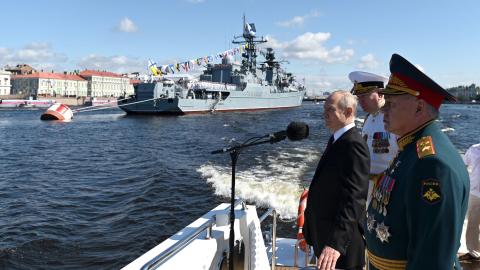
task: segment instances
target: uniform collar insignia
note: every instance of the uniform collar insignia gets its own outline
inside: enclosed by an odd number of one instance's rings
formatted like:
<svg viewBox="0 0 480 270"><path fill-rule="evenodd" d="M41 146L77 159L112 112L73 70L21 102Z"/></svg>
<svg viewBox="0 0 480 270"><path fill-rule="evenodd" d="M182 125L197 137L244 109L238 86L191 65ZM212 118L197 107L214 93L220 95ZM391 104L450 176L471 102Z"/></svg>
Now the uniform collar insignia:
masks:
<svg viewBox="0 0 480 270"><path fill-rule="evenodd" d="M413 135L408 135L404 136L397 141L400 152L402 150L409 144L413 141L414 137Z"/></svg>
<svg viewBox="0 0 480 270"><path fill-rule="evenodd" d="M400 151L401 151L408 145L413 142L414 139L416 134L425 127L430 124L434 122L434 119L431 120L423 124L414 130L406 134L397 140L397 143Z"/></svg>

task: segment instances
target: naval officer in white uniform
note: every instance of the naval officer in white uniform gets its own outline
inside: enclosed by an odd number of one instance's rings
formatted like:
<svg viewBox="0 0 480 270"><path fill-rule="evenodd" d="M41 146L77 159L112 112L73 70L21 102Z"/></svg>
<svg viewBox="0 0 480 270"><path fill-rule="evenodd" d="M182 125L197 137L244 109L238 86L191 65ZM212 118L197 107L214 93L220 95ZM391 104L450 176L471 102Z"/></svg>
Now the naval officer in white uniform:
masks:
<svg viewBox="0 0 480 270"><path fill-rule="evenodd" d="M367 206L369 204L373 187L380 174L387 169L391 162L398 152L397 137L385 130L383 120L384 116L381 110L385 103L384 95L377 92L388 82L388 78L367 72L357 71L349 73L349 78L354 85L351 92L358 97L359 104L367 114L362 129L362 137L366 140L370 153L370 177L367 201Z"/></svg>

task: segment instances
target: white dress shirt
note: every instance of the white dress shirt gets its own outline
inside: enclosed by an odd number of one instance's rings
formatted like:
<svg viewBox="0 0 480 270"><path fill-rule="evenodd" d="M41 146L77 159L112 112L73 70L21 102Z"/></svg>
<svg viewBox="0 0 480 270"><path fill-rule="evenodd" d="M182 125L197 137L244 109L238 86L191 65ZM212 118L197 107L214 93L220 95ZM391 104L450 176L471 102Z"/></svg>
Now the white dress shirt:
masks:
<svg viewBox="0 0 480 270"><path fill-rule="evenodd" d="M467 166L469 174L470 182L470 194L480 198L480 144L475 144L470 147L467 151L464 156L464 161Z"/></svg>
<svg viewBox="0 0 480 270"><path fill-rule="evenodd" d="M346 132L352 128L355 127L355 123L353 122L349 124L338 130L334 132L333 137L334 135L334 142Z"/></svg>

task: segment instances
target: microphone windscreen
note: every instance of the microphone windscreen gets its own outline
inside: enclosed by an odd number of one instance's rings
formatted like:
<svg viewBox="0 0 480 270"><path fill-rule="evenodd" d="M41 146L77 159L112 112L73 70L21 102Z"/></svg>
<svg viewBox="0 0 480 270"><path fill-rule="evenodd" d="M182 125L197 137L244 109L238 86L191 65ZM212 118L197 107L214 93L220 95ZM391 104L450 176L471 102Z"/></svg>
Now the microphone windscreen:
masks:
<svg viewBox="0 0 480 270"><path fill-rule="evenodd" d="M308 125L302 122L292 122L288 125L287 130L287 137L292 141L296 141L304 139L308 137L309 133L309 129Z"/></svg>

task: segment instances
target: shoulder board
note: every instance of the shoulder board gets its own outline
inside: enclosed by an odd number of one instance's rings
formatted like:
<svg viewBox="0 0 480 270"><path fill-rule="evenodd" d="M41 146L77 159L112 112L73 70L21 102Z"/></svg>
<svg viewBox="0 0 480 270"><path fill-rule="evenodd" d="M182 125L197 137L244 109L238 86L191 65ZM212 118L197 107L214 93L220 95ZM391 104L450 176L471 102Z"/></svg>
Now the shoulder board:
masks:
<svg viewBox="0 0 480 270"><path fill-rule="evenodd" d="M435 149L432 138L431 136L427 136L420 138L416 143L417 154L419 158L420 159L421 159L427 156L435 155Z"/></svg>

